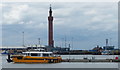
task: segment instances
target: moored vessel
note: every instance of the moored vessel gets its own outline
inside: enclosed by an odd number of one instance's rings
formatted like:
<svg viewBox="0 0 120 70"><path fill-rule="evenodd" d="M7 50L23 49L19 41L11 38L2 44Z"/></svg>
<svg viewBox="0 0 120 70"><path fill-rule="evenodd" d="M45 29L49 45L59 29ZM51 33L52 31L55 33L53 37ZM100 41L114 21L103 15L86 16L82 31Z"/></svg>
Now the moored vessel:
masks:
<svg viewBox="0 0 120 70"><path fill-rule="evenodd" d="M10 55L12 56L8 55L8 59L7 60L8 62L21 63L58 63L62 61L62 58L60 56L56 55L51 52L45 52L33 51L30 51L26 52L22 52L24 53L17 55L19 54L15 55Z"/></svg>

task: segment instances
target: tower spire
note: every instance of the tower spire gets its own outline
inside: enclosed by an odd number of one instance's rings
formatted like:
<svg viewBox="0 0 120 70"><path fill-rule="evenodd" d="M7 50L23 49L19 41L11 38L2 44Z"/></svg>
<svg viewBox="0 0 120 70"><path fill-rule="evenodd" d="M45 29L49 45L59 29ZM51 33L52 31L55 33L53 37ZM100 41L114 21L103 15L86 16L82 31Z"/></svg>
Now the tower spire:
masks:
<svg viewBox="0 0 120 70"><path fill-rule="evenodd" d="M50 3L50 5L49 16L52 16L52 8Z"/></svg>

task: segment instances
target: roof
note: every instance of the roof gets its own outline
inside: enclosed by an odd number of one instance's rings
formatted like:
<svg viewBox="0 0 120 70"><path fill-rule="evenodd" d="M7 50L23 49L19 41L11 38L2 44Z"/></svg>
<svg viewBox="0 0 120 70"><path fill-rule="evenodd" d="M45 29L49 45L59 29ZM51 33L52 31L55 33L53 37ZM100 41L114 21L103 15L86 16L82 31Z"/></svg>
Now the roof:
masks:
<svg viewBox="0 0 120 70"><path fill-rule="evenodd" d="M44 45L28 45L25 47L47 47Z"/></svg>
<svg viewBox="0 0 120 70"><path fill-rule="evenodd" d="M22 46L0 46L0 48L21 48L34 47L47 47L44 45L28 45L24 47Z"/></svg>
<svg viewBox="0 0 120 70"><path fill-rule="evenodd" d="M0 47L1 48L26 48L28 47L18 46L4 46Z"/></svg>
<svg viewBox="0 0 120 70"><path fill-rule="evenodd" d="M31 51L29 52L22 52L25 53L45 53L48 54L53 52L39 52L35 51Z"/></svg>

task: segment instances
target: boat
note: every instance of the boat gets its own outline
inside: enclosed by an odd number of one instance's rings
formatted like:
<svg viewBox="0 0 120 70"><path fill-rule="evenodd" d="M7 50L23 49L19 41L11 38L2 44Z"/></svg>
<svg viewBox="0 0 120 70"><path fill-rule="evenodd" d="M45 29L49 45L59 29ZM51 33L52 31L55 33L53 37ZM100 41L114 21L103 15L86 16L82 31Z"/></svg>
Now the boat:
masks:
<svg viewBox="0 0 120 70"><path fill-rule="evenodd" d="M100 53L103 55L109 55L110 53L110 51L109 50L105 50Z"/></svg>
<svg viewBox="0 0 120 70"><path fill-rule="evenodd" d="M8 53L8 51L4 51L0 54L5 55L9 54Z"/></svg>
<svg viewBox="0 0 120 70"><path fill-rule="evenodd" d="M14 52L9 51L11 50L4 50L0 52L0 54L5 55L12 54L12 55L16 53Z"/></svg>
<svg viewBox="0 0 120 70"><path fill-rule="evenodd" d="M54 52L47 52L43 51L45 52L33 51L29 51L25 52L22 52L22 54L16 55L11 55L11 57L9 53L7 61L9 62L20 63L58 63L62 61L62 60L61 56L59 56L52 53Z"/></svg>

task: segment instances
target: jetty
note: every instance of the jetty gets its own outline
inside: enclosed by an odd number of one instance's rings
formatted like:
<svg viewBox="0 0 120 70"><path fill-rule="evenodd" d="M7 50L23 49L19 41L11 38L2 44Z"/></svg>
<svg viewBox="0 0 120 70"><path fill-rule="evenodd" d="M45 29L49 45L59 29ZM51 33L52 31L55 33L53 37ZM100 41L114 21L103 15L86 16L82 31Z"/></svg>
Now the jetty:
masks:
<svg viewBox="0 0 120 70"><path fill-rule="evenodd" d="M120 59L62 59L62 62L120 62Z"/></svg>

